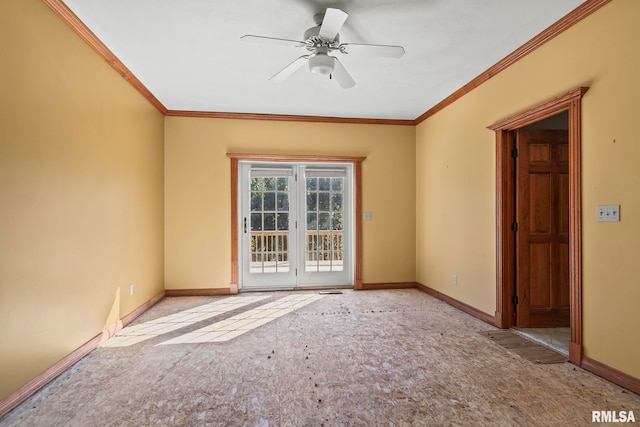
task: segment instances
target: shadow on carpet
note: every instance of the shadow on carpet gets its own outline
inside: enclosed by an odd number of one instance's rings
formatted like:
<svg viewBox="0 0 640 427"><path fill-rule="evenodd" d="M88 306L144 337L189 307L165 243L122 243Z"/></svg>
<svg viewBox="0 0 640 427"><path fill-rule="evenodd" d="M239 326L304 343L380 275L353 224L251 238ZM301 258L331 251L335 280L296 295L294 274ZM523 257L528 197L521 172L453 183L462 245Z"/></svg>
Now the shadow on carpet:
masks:
<svg viewBox="0 0 640 427"><path fill-rule="evenodd" d="M526 338L510 330L495 330L480 332L480 334L490 339L506 349L534 363L541 364L546 364L563 363L567 361L567 357L560 353Z"/></svg>

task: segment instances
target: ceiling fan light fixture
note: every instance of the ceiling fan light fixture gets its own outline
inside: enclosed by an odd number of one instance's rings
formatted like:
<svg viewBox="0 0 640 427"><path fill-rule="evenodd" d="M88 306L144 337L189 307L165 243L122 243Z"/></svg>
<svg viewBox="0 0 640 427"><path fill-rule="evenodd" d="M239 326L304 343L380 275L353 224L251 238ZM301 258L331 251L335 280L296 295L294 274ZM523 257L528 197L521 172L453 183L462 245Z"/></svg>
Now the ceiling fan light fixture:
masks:
<svg viewBox="0 0 640 427"><path fill-rule="evenodd" d="M311 56L308 61L309 69L312 73L317 74L324 75L328 75L332 73L334 69L335 60L334 57L330 56L325 53L320 53L320 52Z"/></svg>
<svg viewBox="0 0 640 427"><path fill-rule="evenodd" d="M355 82L338 58L328 54L335 51L341 54L349 54L396 58L403 56L405 52L403 46L348 43L340 43L340 31L348 16L347 12L334 8L327 8L324 13L319 14L314 17L316 26L305 30L303 40L294 40L252 35L245 35L241 37L242 41L279 44L305 48L310 53L300 56L269 79L275 82L281 82L289 77L302 67L305 61L308 63L309 71L314 74L333 77L341 87L347 89L355 86Z"/></svg>

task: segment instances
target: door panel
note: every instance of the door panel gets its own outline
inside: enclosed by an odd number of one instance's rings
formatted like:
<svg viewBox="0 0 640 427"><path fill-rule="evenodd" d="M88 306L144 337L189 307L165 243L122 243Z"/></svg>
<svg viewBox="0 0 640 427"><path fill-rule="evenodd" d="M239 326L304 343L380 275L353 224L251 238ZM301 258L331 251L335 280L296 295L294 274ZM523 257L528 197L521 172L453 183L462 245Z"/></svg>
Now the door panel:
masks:
<svg viewBox="0 0 640 427"><path fill-rule="evenodd" d="M544 130L522 129L516 131L516 147L519 154L516 161L516 221L519 226L516 236L516 294L518 298L516 309L517 327L528 327L569 326L568 205L568 132L564 130Z"/></svg>
<svg viewBox="0 0 640 427"><path fill-rule="evenodd" d="M550 268L551 248L548 243L530 244L530 265L540 266L530 272L530 288L529 292L530 308L542 308L550 306L550 291L549 286L551 270Z"/></svg>
<svg viewBox="0 0 640 427"><path fill-rule="evenodd" d="M541 144L531 143L528 148L529 152L529 159L530 165L541 165L545 166L549 164L551 160L550 147L548 144Z"/></svg>
<svg viewBox="0 0 640 427"><path fill-rule="evenodd" d="M561 308L568 311L570 307L570 297L569 286L558 286L556 290L554 306ZM559 269L560 283L569 283L569 262L559 262ZM560 260L569 260L569 243L560 243L558 246Z"/></svg>
<svg viewBox="0 0 640 427"><path fill-rule="evenodd" d="M559 179L558 198L559 219L558 220L558 232L568 237L569 229L569 176L566 174L560 174L558 178Z"/></svg>
<svg viewBox="0 0 640 427"><path fill-rule="evenodd" d="M551 200L552 192L550 175L545 174L529 174L529 232L533 234L547 233L551 233L551 227L552 211Z"/></svg>
<svg viewBox="0 0 640 427"><path fill-rule="evenodd" d="M345 168L322 168L307 166L303 170L304 180L304 198L306 202L306 213L304 233L304 256L305 262L298 281L302 285L326 285L330 284L345 285L351 284L349 263L351 218L350 176Z"/></svg>
<svg viewBox="0 0 640 427"><path fill-rule="evenodd" d="M249 164L240 167L243 205L242 243L243 287L250 288L284 288L293 286L295 282L295 270L291 268L291 262L295 262L295 230L290 225L290 216L295 214L295 204L291 200L294 173L292 167L257 167L251 168Z"/></svg>

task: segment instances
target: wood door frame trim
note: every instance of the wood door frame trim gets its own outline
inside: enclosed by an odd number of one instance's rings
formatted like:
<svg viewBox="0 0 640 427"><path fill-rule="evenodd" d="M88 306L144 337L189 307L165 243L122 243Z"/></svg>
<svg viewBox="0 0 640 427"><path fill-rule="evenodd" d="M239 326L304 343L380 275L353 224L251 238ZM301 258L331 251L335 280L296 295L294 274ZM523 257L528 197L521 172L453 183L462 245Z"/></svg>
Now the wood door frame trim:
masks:
<svg viewBox="0 0 640 427"><path fill-rule="evenodd" d="M239 263L238 254L239 246L237 229L239 217L238 206L238 165L240 161L300 162L345 163L351 163L353 167L354 181L353 185L354 217L354 289L363 290L362 273L362 162L367 158L363 156L334 156L312 155L288 155L260 154L226 153L231 161L231 276L230 290L233 294L238 292Z"/></svg>
<svg viewBox="0 0 640 427"><path fill-rule="evenodd" d="M509 328L515 323L512 314L513 287L515 279L514 261L515 257L515 243L511 228L515 210L513 174L513 163L510 159L514 141L510 134L510 131L544 119L563 111L569 111L569 233L570 237L569 248L570 321L571 337L569 348L569 360L579 365L582 361L582 280L581 205L581 99L589 88L581 87L565 94L540 104L509 118L497 122L487 127L496 132L496 283L496 311L495 315L496 325L501 328Z"/></svg>

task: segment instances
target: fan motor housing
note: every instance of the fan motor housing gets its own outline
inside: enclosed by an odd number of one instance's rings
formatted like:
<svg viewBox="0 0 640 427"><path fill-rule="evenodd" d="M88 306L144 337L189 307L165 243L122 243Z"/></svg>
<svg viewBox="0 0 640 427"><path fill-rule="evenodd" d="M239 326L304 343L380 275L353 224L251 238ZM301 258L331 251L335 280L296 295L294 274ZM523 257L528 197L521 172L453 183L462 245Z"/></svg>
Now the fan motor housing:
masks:
<svg viewBox="0 0 640 427"><path fill-rule="evenodd" d="M339 40L339 34L332 40L327 39L319 36L320 26L316 26L306 30L303 36L303 40L305 41L306 47L309 51L313 51L317 48L326 48L330 50L338 49L340 43Z"/></svg>
<svg viewBox="0 0 640 427"><path fill-rule="evenodd" d="M318 35L320 30L320 26L316 26L308 29L304 32L304 34L303 38L305 41L310 39L314 37L318 37Z"/></svg>

